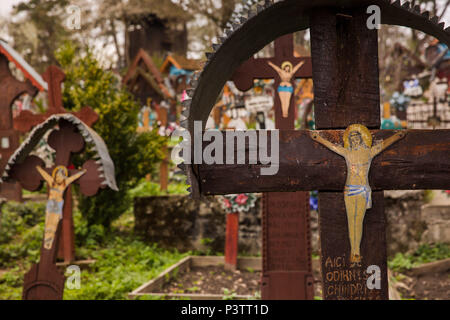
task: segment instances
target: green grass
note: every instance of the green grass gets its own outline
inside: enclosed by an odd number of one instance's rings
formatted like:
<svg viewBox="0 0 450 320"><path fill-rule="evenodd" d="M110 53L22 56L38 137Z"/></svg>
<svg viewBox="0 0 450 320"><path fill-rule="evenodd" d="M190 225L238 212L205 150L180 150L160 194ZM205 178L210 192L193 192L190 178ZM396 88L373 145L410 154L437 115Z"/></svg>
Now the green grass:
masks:
<svg viewBox="0 0 450 320"><path fill-rule="evenodd" d="M72 290L65 288L64 299L98 299L102 300L117 299L127 299L127 294L149 280L155 277L165 269L189 254L181 254L174 250L165 250L160 248L155 244L147 244L132 233L134 223L131 211L125 214L113 224L110 230L106 230L101 226L91 226L89 229L76 210L74 216L76 240L76 253L77 259L93 259L97 261L85 269L81 269L81 288ZM24 274L28 271L32 264L38 261L40 248L43 235L43 228L45 207L43 203L35 203L21 204L7 203L4 208L0 228L0 299L21 299Z"/></svg>
<svg viewBox="0 0 450 320"><path fill-rule="evenodd" d="M190 193L186 190L189 186L182 182L178 183L169 183L167 191L161 191L158 183L144 180L139 183L137 187L133 188L129 193L133 198L136 197L160 196L167 195L186 195Z"/></svg>
<svg viewBox="0 0 450 320"><path fill-rule="evenodd" d="M446 244L440 244L432 245L424 244L419 247L414 253L410 254L397 253L393 258L388 261L388 265L390 269L396 271L400 272L411 269L422 264L450 258L450 246Z"/></svg>

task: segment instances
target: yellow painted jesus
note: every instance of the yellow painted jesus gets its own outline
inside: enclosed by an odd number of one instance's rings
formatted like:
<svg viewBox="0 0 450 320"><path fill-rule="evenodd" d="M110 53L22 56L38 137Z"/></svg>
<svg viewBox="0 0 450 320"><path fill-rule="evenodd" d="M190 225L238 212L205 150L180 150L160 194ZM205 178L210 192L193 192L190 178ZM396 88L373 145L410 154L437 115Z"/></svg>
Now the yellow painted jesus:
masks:
<svg viewBox="0 0 450 320"><path fill-rule="evenodd" d="M57 166L53 171L52 176L50 176L44 169L39 166L35 167L48 184L49 194L46 209L46 214L44 236L44 248L50 250L52 247L59 221L61 220L63 215L64 193L68 186L83 175L87 171L85 170L77 173L72 176L68 177L68 171L66 167L62 166Z"/></svg>
<svg viewBox="0 0 450 320"><path fill-rule="evenodd" d="M344 197L347 215L349 234L351 249L350 262L352 266L361 266L360 246L363 232L363 222L366 211L372 207L371 189L369 184L368 177L372 159L388 147L404 137L407 133L403 131L399 132L377 144L372 147L372 136L367 127L359 124L353 124L346 129L343 137L344 147L335 144L321 137L319 133L312 131L311 136L314 140L322 144L334 152L345 158L347 166L347 178L344 193Z"/></svg>

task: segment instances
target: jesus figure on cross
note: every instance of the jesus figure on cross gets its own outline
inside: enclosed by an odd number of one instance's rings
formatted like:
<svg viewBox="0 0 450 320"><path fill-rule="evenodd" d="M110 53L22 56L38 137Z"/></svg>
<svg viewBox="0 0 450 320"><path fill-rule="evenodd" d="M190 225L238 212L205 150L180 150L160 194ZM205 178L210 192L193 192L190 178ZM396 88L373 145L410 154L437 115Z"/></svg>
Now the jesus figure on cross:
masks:
<svg viewBox="0 0 450 320"><path fill-rule="evenodd" d="M50 250L52 247L59 221L62 219L64 202L64 193L68 186L86 173L86 169L69 177L67 168L63 166L57 166L53 171L52 176L49 175L44 169L39 166L35 167L48 184L49 189L49 194L46 209L46 213L44 237L44 248Z"/></svg>
<svg viewBox="0 0 450 320"><path fill-rule="evenodd" d="M361 262L360 247L363 229L363 222L366 210L372 208L371 190L368 179L369 170L373 158L394 143L403 138L407 134L404 132L399 132L372 147L372 136L367 127L359 124L353 124L346 129L343 137L344 147L335 144L323 138L316 132L311 132L311 137L316 141L322 144L334 152L345 158L347 165L347 178L344 193L344 197L347 215L351 251L350 260L351 266L361 266Z"/></svg>
<svg viewBox="0 0 450 320"><path fill-rule="evenodd" d="M294 92L294 89L291 80L298 70L302 67L305 62L303 61L299 62L294 68L292 63L288 61L283 62L280 68L271 62L269 61L268 63L278 74L281 80L281 82L277 90L281 101L282 113L283 118L287 118L290 104L291 98Z"/></svg>

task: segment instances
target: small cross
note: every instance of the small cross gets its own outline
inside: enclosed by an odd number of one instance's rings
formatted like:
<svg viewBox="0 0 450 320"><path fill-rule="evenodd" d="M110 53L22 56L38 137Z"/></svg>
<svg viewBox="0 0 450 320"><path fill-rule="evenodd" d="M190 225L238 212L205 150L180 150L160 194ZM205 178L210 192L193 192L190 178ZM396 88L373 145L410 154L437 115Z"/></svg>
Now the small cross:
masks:
<svg viewBox="0 0 450 320"><path fill-rule="evenodd" d="M83 107L79 112L68 112L64 109L62 99L61 85L65 79L65 74L61 69L55 66L49 66L43 76L44 80L48 83L48 110L43 114L33 114L31 111L27 110L22 111L14 120L14 128L21 132L28 132L33 127L40 123L44 122L47 118L54 114L71 113L88 125L91 126L98 120L98 114L90 107Z"/></svg>

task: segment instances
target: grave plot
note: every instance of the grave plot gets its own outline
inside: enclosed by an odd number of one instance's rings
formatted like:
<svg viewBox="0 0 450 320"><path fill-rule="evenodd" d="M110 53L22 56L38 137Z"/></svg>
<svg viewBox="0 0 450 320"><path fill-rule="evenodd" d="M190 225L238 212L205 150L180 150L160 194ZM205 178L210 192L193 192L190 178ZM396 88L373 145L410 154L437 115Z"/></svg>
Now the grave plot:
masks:
<svg viewBox="0 0 450 320"><path fill-rule="evenodd" d="M281 192L319 190L319 208L321 243L321 260L324 299L388 299L388 286L385 229L386 222L383 205L383 190L412 189L446 189L450 184L450 167L448 155L450 148L450 132L446 130L409 130L397 132L380 129L380 94L379 90L377 29L366 28L369 15L365 12L369 5L377 4L383 13L380 23L401 25L419 30L436 37L446 44L450 43L450 34L436 18L431 19L428 12L420 13L420 7L411 8L409 3L383 1L350 1L307 2L301 1L283 1L274 3L266 1L225 31L225 35L207 56L208 60L203 71L192 83L193 88L187 92L192 100L185 101L187 120L182 123L194 138L194 121L203 121L203 126L223 85L243 61L279 36L300 30L311 28L311 38L316 128L321 131L302 131L282 130L279 134L279 171L273 176L260 175L264 163L215 165L195 164L192 160L180 166L186 173L192 196L223 194L242 192ZM286 294L292 288L302 286L302 277L286 273L275 276L273 282L284 283L283 290ZM422 156L417 156L416 149L427 150ZM250 151L248 146L244 146L247 160ZM393 177L386 182L385 176Z"/></svg>
<svg viewBox="0 0 450 320"><path fill-rule="evenodd" d="M166 270L154 279L144 284L129 294L130 299L154 298L173 299L210 300L220 300L224 299L243 300L248 300L261 299L261 291L262 262L261 258L238 258L236 262L236 268L233 270L224 270L225 262L224 257L209 256L190 256L181 260L176 264ZM313 267L315 282L315 288L314 297L320 297L321 288L320 279L319 260L313 260ZM291 293L295 294L295 290Z"/></svg>

